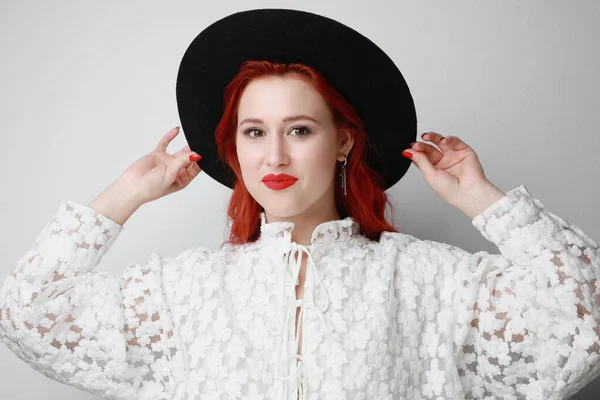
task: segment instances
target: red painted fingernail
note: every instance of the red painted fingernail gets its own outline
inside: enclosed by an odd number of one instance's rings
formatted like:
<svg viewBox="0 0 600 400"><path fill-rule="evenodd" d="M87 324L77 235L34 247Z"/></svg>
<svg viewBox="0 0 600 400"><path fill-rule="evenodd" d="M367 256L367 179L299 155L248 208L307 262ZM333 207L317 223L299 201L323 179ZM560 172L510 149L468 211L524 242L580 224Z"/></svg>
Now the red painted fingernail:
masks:
<svg viewBox="0 0 600 400"><path fill-rule="evenodd" d="M192 155L189 157L190 161L191 161L195 162L201 160L202 158L202 156L200 155Z"/></svg>
<svg viewBox="0 0 600 400"><path fill-rule="evenodd" d="M406 157L412 159L413 157L411 153L406 151L403 151L401 154Z"/></svg>

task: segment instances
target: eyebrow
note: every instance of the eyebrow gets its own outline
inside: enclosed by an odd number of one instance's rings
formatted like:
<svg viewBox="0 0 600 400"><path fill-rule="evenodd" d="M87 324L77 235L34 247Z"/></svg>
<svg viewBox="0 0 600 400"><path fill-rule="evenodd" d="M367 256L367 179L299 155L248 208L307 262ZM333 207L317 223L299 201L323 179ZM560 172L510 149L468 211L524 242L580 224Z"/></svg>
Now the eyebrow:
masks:
<svg viewBox="0 0 600 400"><path fill-rule="evenodd" d="M313 118L306 115L296 115L298 116L293 116L287 117L282 120L284 122L290 122L300 120L309 120L314 122L318 124L319 122ZM254 118L247 118L240 122L241 123L237 126L240 126L245 123L254 123L263 124L264 122L263 120Z"/></svg>

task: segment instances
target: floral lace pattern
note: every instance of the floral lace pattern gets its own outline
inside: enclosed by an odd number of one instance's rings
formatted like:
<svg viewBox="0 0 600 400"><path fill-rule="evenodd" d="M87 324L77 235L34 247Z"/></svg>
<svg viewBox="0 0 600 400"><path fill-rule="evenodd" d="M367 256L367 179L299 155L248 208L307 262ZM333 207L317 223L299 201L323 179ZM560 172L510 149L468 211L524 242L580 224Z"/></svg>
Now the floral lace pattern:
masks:
<svg viewBox="0 0 600 400"><path fill-rule="evenodd" d="M548 211L521 184L472 220L473 226L498 247L500 254L470 253L448 244L419 239L408 234L384 232L377 242L366 239L353 218L322 223L314 230L310 247L291 242L292 222L267 222L261 214L261 236L258 242L212 250L197 247L170 258L152 253L146 265L129 264L121 277L95 270L124 227L85 206L65 199L55 214L0 286L0 339L23 361L50 378L111 399L312 399L567 399L600 374L600 260L598 244L580 229ZM299 254L309 255L303 299L296 299ZM297 355L298 343L295 319L297 306L301 309L302 355Z"/></svg>

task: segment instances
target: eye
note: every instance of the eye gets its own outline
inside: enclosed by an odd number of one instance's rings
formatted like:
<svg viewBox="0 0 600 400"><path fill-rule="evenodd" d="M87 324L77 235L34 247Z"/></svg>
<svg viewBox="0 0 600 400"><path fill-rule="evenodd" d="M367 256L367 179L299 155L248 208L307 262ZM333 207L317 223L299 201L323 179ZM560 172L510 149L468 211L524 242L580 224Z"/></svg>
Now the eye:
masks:
<svg viewBox="0 0 600 400"><path fill-rule="evenodd" d="M294 136L301 136L299 137L306 136L307 136L312 132L311 129L305 126L297 126L292 128L292 131L303 131L306 133L302 134L297 134Z"/></svg>
<svg viewBox="0 0 600 400"><path fill-rule="evenodd" d="M258 132L262 133L262 131L256 128L248 128L243 132L245 136L249 136L251 138L256 138L258 137L251 134L254 132Z"/></svg>

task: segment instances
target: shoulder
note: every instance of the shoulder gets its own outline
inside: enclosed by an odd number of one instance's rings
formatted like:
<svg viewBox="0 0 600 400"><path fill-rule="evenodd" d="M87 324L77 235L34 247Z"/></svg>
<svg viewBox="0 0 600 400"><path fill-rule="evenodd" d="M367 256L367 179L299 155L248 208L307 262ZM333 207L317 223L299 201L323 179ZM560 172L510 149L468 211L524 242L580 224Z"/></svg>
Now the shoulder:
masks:
<svg viewBox="0 0 600 400"><path fill-rule="evenodd" d="M201 272L222 273L227 265L233 264L242 255L246 253L251 249L253 244L242 244L240 245L227 243L216 249L212 249L201 246L190 248L185 250L173 257L162 257L155 253L151 256L162 265L163 272L168 273L176 273L182 275L192 272L196 274Z"/></svg>
<svg viewBox="0 0 600 400"><path fill-rule="evenodd" d="M254 246L254 243L240 244L235 244L225 243L216 249L212 249L201 246L190 248L178 254L174 257L162 258L163 261L179 263L200 262L216 261L229 259L247 251Z"/></svg>
<svg viewBox="0 0 600 400"><path fill-rule="evenodd" d="M187 249L173 256L163 256L155 252L151 253L148 268L155 271L156 275L161 275L165 283L174 281L178 281L184 277L190 277L194 274L196 274L203 270L215 269L213 264L217 263L221 255L221 251L199 246Z"/></svg>
<svg viewBox="0 0 600 400"><path fill-rule="evenodd" d="M411 260L413 262L435 264L456 264L472 256L467 251L451 244L418 238L410 234L395 232L382 232L379 242L384 251L393 253L399 261Z"/></svg>
<svg viewBox="0 0 600 400"><path fill-rule="evenodd" d="M380 236L379 243L382 247L395 249L402 250L413 243L420 242L421 240L409 234L398 232L393 232L383 231Z"/></svg>

